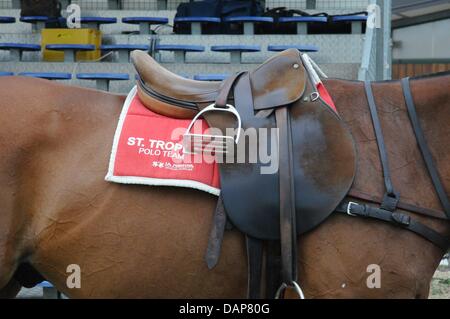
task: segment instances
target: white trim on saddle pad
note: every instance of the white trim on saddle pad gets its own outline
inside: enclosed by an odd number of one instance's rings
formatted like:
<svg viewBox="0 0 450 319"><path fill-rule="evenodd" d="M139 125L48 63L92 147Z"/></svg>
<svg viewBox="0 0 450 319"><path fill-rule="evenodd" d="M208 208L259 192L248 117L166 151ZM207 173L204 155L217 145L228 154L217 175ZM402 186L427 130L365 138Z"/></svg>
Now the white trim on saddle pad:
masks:
<svg viewBox="0 0 450 319"><path fill-rule="evenodd" d="M136 85L130 92L127 97L120 115L118 125L115 132L113 144L110 158L108 171L105 180L109 182L113 182L123 184L135 184L153 186L167 186L191 188L207 192L213 195L219 196L220 192L220 189L214 187L197 181L180 179L167 179L133 176L118 176L114 175L115 162L120 138L125 120L132 101L135 98L137 91Z"/></svg>

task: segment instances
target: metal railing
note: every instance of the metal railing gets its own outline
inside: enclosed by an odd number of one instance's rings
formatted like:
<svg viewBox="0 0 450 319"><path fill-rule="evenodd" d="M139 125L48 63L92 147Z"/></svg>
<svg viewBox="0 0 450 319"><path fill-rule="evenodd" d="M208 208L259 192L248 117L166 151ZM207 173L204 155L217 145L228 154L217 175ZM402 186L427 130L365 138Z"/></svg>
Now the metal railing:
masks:
<svg viewBox="0 0 450 319"><path fill-rule="evenodd" d="M369 6L369 19L367 25L362 55L362 61L358 76L358 79L363 81L368 80L372 81L377 80L386 80L391 79L392 73L392 67L391 24L392 4L392 0L370 0Z"/></svg>

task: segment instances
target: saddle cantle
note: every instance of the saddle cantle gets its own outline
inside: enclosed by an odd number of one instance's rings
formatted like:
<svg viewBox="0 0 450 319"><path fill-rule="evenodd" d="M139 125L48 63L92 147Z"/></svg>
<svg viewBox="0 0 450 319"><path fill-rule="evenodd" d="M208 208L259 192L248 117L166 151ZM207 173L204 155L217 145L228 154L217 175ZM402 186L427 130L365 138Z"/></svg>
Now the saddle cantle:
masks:
<svg viewBox="0 0 450 319"><path fill-rule="evenodd" d="M255 240L282 240L283 282L289 285L296 284L295 254L296 236L313 229L326 219L346 196L353 182L356 165L355 144L348 128L336 113L319 98L298 50L291 49L276 55L252 71L240 73L221 83L193 81L179 77L162 67L144 52L134 51L131 56L140 78L138 85L138 94L144 104L153 111L169 116L191 118L212 103L223 107L228 103L234 106L241 118L243 130L256 129L259 141L261 129L278 129L276 136L269 134L265 148L276 155L280 169L271 174L261 174L261 170L268 163L246 161L220 164L221 184L221 197L227 216L234 226L247 235L249 254L261 261L261 244L255 244ZM236 128L236 120L232 115L206 112L204 117L211 127L220 128L223 132L227 128ZM249 262L250 267L260 278L261 267L259 262ZM236 147L243 146L248 150L249 140L242 137ZM258 290L256 280L249 280L253 290ZM259 297L259 291L250 296ZM259 152L258 148L250 152ZM255 154L248 153L248 158Z"/></svg>

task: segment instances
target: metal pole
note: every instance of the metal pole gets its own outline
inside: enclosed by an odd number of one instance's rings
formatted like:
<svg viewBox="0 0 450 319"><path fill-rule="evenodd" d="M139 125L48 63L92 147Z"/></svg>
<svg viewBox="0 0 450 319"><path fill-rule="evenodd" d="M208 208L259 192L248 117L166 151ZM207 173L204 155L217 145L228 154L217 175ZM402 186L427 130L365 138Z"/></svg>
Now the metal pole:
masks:
<svg viewBox="0 0 450 319"><path fill-rule="evenodd" d="M392 4L392 0L385 0L384 3L385 7L384 8L384 15L383 19L384 29L384 58L383 79L388 80L392 79L392 32L391 28Z"/></svg>

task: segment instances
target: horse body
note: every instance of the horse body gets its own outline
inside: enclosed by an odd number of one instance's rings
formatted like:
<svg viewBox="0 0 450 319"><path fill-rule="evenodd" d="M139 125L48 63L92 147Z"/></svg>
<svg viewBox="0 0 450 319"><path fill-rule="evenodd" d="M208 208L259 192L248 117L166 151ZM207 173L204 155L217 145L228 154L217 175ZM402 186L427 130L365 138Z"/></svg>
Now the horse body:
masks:
<svg viewBox="0 0 450 319"><path fill-rule="evenodd" d="M191 189L112 184L104 181L114 134L124 97L92 90L60 85L41 80L20 78L0 78L0 268L0 295L14 295L18 286L14 275L21 263L28 263L61 291L71 297L140 298L245 298L247 274L244 237L237 230L226 231L220 262L212 271L207 269L204 258L216 197ZM308 297L389 297L404 298L427 297L431 277L443 253L439 248L412 233L378 222L333 214L326 222L299 239L299 281ZM405 110L400 84L388 82L373 85L377 97L393 173L393 181L404 197L416 204L428 208L441 209L421 160ZM359 152L358 171L354 188L361 192L381 197L383 182L375 141L362 83L330 80L326 84L335 100L341 114L350 127L357 143ZM447 190L450 190L450 147L442 143L450 128L445 119L450 117L450 77L414 81L412 85L418 111ZM66 284L68 265L77 264L81 269L81 289L69 289ZM370 263L381 266L381 289L369 289L366 283ZM443 221L417 216L423 222L444 234L450 234L449 225ZM436 105L436 112L427 111L428 105ZM434 97L430 93L430 87L434 88Z"/></svg>

